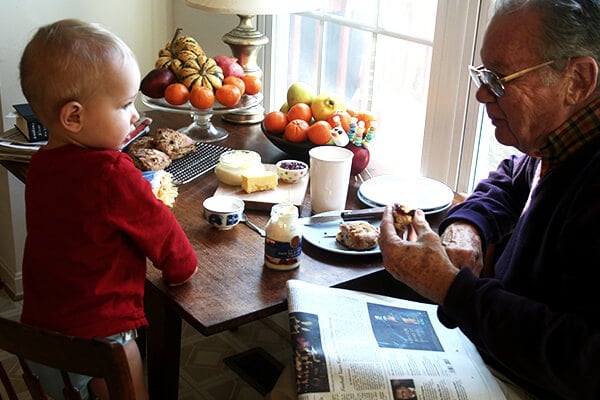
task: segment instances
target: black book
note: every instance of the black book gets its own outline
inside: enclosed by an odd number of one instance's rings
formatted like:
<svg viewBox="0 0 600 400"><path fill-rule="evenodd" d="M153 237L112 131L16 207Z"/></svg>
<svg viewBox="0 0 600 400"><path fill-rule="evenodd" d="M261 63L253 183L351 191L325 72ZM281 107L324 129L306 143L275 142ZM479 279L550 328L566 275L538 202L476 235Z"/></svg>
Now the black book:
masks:
<svg viewBox="0 0 600 400"><path fill-rule="evenodd" d="M27 139L30 142L46 141L48 138L48 131L45 126L41 124L37 117L34 113L30 105L26 103L27 104L18 104L13 106L17 113L17 116L15 125L19 130Z"/></svg>

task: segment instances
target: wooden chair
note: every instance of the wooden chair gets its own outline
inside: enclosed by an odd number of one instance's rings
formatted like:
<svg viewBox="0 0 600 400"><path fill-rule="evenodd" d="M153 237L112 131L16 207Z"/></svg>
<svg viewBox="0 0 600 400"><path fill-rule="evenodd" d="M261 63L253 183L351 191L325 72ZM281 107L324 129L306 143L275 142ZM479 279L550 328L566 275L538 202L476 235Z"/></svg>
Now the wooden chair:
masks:
<svg viewBox="0 0 600 400"><path fill-rule="evenodd" d="M34 327L0 317L0 348L18 357L23 371L23 377L34 400L41 399L48 399L39 381L29 368L25 360L37 362L60 370L65 384L63 391L66 399L81 399L78 390L73 387L66 371L91 376L105 378L111 400L130 400L135 399L135 393L129 366L123 346L118 342L102 338L84 339L66 335ZM5 386L10 400L16 400L17 398L4 370L0 363L0 379Z"/></svg>

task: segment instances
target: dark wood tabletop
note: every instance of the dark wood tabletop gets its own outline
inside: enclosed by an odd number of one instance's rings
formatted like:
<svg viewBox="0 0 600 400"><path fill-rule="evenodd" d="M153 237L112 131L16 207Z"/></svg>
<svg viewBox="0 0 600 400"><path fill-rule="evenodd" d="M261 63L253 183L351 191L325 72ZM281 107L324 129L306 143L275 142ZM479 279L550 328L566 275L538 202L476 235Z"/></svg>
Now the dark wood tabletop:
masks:
<svg viewBox="0 0 600 400"><path fill-rule="evenodd" d="M203 201L214 193L218 185L216 175L211 171L186 184L179 186L179 195L172 210L195 249L199 262L199 270L189 283L173 289L163 285L160 271L152 267L148 268L146 290L146 311L150 324L147 334L147 355L149 388L153 398L177 398L179 353L182 319L205 335L212 335L283 311L287 308L286 280L297 279L328 286L338 286L382 270L381 256L346 256L325 251L304 242L300 259L300 268L290 271L276 271L264 267L264 238L242 223L230 230L220 231L210 226L203 217ZM218 116L213 116L213 123L229 132L229 136L224 140L213 144L230 148L252 150L260 153L263 163L273 164L278 160L291 157L272 144L263 134L259 124L242 125L225 122ZM152 130L161 127L180 128L190 122L189 116L153 111L147 114L153 119ZM351 178L347 208L360 208L356 193L360 180ZM247 210L248 219L264 227L269 218L269 211ZM310 215L310 194L308 193L300 211L301 216Z"/></svg>
<svg viewBox="0 0 600 400"><path fill-rule="evenodd" d="M346 256L325 251L304 242L300 259L300 268L290 271L274 271L263 266L264 238L242 223L229 230L221 231L214 228L203 218L202 202L217 190L218 182L215 173L211 171L186 184L179 186L179 195L172 210L195 249L199 262L199 271L188 284L174 288L168 288L163 284L160 271L154 268L148 268L147 278L150 289L163 292L185 320L203 334L210 335L286 310L286 280L298 279L329 286L334 286L382 269L380 255L370 256ZM232 148L253 150L261 154L263 163L272 163L290 156L273 146L262 133L259 124L245 125L227 123L215 115L214 124L223 128L229 132L229 137L214 144ZM179 128L187 122L186 117L160 112L149 112L153 120L152 129L160 127ZM269 210L259 211L247 210L248 218L263 227L269 219ZM356 195L359 180L351 178L347 208L360 208ZM310 215L310 196L308 195L300 211L301 215Z"/></svg>

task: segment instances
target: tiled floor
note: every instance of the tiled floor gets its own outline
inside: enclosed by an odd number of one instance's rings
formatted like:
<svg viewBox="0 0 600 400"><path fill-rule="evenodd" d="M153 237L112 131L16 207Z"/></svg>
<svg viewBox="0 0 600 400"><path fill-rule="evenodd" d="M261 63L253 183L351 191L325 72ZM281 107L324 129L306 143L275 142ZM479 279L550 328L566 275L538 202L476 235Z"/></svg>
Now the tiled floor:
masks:
<svg viewBox="0 0 600 400"><path fill-rule="evenodd" d="M285 312L263 320L244 325L235 331L229 331L208 337L202 336L184 322L182 343L179 400L256 400L265 398L223 363L225 358L255 347L261 347L283 364L287 363L291 354L287 316ZM0 350L0 359L17 386L21 399L30 399L23 382L20 378L20 370L15 358ZM0 315L4 317L18 319L21 311L21 303L12 301L0 288ZM0 385L0 396L6 399L1 383Z"/></svg>

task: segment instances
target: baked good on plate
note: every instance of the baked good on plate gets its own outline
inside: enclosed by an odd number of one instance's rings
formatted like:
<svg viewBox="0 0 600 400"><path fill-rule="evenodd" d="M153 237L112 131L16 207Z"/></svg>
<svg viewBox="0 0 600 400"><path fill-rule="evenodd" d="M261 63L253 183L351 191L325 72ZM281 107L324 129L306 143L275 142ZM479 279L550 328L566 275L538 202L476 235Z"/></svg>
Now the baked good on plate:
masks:
<svg viewBox="0 0 600 400"><path fill-rule="evenodd" d="M140 149L150 149L154 148L154 138L151 136L142 136L131 143L127 148L127 153L131 154L133 152Z"/></svg>
<svg viewBox="0 0 600 400"><path fill-rule="evenodd" d="M143 171L152 171L161 170L169 166L172 162L168 155L159 150L148 148L141 148L136 150L130 151L128 153L131 157L136 167Z"/></svg>
<svg viewBox="0 0 600 400"><path fill-rule="evenodd" d="M354 250L367 250L376 247L378 243L379 234L379 230L380 229L365 221L348 221L340 224L339 228L340 230L336 236L336 240L343 245Z"/></svg>
<svg viewBox="0 0 600 400"><path fill-rule="evenodd" d="M416 210L410 209L403 205L397 203L393 205L393 211L394 225L398 235L402 237L407 232L408 226L412 223L412 219Z"/></svg>
<svg viewBox="0 0 600 400"><path fill-rule="evenodd" d="M196 145L195 141L183 133L169 128L160 128L155 132L154 139L154 144L155 148L165 153L173 160L178 159L196 150Z"/></svg>

